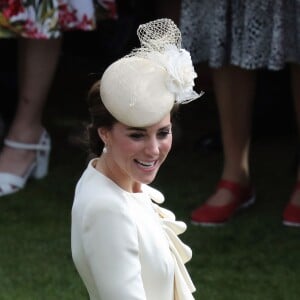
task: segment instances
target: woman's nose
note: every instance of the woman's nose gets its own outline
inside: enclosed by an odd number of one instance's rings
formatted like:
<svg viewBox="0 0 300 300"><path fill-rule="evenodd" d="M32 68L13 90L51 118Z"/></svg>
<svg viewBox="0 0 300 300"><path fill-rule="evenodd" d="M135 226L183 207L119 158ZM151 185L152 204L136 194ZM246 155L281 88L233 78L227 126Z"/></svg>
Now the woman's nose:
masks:
<svg viewBox="0 0 300 300"><path fill-rule="evenodd" d="M149 139L149 140L146 145L145 150L148 155L158 155L160 151L159 148L159 142L156 138L153 138Z"/></svg>

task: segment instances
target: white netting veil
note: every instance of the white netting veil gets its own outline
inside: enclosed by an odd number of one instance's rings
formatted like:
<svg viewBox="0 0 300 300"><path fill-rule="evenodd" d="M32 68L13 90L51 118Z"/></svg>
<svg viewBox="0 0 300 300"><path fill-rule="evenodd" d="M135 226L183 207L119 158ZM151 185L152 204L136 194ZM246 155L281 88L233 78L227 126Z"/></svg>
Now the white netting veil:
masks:
<svg viewBox="0 0 300 300"><path fill-rule="evenodd" d="M164 18L156 20L143 24L138 27L137 34L140 40L141 47L135 49L129 54L110 65L103 74L100 87L100 92L103 103L115 118L121 122L130 126L134 126L141 127L153 124L161 120L166 114L170 112L175 103L184 104L196 99L203 95L197 93L193 90L194 84L194 79L198 76L195 72L189 52L181 48L181 32L172 20Z"/></svg>
<svg viewBox="0 0 300 300"><path fill-rule="evenodd" d="M140 51L157 51L161 52L165 50L166 45L175 45L179 50L181 47L181 32L172 20L168 19L160 19L153 21L139 26L137 32L141 45Z"/></svg>
<svg viewBox="0 0 300 300"><path fill-rule="evenodd" d="M137 32L142 47L133 50L128 56L134 56L148 59L156 63L167 70L166 86L175 96L175 103L184 104L194 100L202 96L203 92L199 94L193 90L194 84L194 80L197 76L192 63L191 57L189 52L181 48L181 33L177 26L171 19L163 18L146 23L139 26Z"/></svg>

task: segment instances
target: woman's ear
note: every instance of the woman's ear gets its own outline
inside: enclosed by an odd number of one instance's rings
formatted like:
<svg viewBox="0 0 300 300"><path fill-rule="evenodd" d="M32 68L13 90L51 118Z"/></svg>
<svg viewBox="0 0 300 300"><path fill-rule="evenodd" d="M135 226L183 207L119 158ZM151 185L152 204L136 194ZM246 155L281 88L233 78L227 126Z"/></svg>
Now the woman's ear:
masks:
<svg viewBox="0 0 300 300"><path fill-rule="evenodd" d="M109 130L107 128L103 127L97 129L98 133L99 136L105 145L108 143L109 135Z"/></svg>

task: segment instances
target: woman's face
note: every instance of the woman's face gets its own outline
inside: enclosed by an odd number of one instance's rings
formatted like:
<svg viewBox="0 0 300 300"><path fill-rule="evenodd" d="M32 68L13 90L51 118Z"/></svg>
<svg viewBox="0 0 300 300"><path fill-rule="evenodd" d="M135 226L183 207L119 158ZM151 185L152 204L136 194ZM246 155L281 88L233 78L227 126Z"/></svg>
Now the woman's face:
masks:
<svg viewBox="0 0 300 300"><path fill-rule="evenodd" d="M154 125L148 127L142 128L129 127L121 123L115 123L111 130L102 130L102 135L100 130L100 135L107 147L107 153L102 155L106 166L109 170L109 174L116 183L127 190L133 191L134 187L136 183L143 183L147 184L153 181L159 168L167 156L170 150L172 142L172 137L170 113L164 119Z"/></svg>

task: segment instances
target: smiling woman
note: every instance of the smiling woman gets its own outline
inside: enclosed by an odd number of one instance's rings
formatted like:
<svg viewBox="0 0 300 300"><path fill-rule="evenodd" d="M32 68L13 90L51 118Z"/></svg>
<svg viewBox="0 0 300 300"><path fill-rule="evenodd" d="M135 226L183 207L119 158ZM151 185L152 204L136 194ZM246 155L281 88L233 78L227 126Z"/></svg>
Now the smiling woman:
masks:
<svg viewBox="0 0 300 300"><path fill-rule="evenodd" d="M97 161L96 168L101 172L108 175L114 182L124 189L130 192L141 192L141 188L139 183L151 183L154 179L160 166L168 155L171 147L172 139L170 117L170 113L159 122L154 125L141 129L129 127L121 123L117 123L112 129L108 130L104 128L99 128L99 135L105 144L106 152L104 156Z"/></svg>
<svg viewBox="0 0 300 300"><path fill-rule="evenodd" d="M96 158L92 159L76 186L75 197L72 209L72 254L75 265L88 291L91 300L133 300L192 300L195 288L184 265L192 257L191 249L180 241L177 236L186 230L185 223L176 221L173 213L159 206L164 200L163 194L147 185L152 182L171 149L172 139L171 115L178 103L186 103L199 97L193 89L195 74L191 60L188 52L180 48L180 31L170 19L160 19L140 26L138 32L142 45L140 49L110 65L104 73L101 80L92 87L88 100L91 122L88 128L90 149Z"/></svg>

